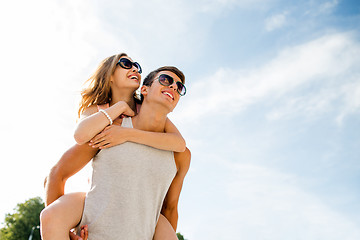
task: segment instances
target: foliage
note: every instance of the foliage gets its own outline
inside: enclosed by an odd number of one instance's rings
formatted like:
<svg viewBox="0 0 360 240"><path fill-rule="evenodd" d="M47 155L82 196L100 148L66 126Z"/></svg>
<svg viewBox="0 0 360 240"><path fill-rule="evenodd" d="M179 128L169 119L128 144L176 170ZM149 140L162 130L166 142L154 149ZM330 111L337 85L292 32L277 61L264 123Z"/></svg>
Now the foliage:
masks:
<svg viewBox="0 0 360 240"><path fill-rule="evenodd" d="M40 213L44 207L44 203L40 197L36 197L28 200L23 203L19 203L15 209L13 214L6 214L4 223L5 227L0 230L0 240L27 240L31 234L32 228L40 225L40 219L39 217ZM40 234L38 229L34 229L33 240L40 240Z"/></svg>
<svg viewBox="0 0 360 240"><path fill-rule="evenodd" d="M178 233L176 234L178 239L181 240L185 240L182 234L180 233Z"/></svg>

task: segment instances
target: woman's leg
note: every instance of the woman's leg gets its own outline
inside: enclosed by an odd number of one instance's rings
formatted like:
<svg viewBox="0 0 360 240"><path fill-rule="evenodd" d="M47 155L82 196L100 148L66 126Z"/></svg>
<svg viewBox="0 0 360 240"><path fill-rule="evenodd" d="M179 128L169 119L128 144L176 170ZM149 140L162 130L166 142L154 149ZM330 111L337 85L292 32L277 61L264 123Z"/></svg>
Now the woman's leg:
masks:
<svg viewBox="0 0 360 240"><path fill-rule="evenodd" d="M161 213L156 226L154 235L153 240L178 240L178 239L174 230L168 220L167 220Z"/></svg>
<svg viewBox="0 0 360 240"><path fill-rule="evenodd" d="M83 211L84 205L84 201L86 193L80 192L76 193L65 194L44 209L41 213L40 217L41 223L41 234L43 240L60 240L69 239L69 231L73 228L78 225L81 219Z"/></svg>

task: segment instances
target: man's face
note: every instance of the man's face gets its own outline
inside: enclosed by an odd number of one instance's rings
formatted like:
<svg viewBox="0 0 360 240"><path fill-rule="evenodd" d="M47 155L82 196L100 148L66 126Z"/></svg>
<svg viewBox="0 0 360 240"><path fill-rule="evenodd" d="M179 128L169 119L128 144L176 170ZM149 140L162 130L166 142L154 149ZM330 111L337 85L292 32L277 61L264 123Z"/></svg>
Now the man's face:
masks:
<svg viewBox="0 0 360 240"><path fill-rule="evenodd" d="M176 106L180 98L180 96L176 82L181 82L180 78L174 73L170 71L161 71L156 75L152 84L147 90L146 98L151 101L151 100L159 102L168 107L169 111L172 111ZM161 79L158 78L162 75ZM172 77L173 81L171 79Z"/></svg>

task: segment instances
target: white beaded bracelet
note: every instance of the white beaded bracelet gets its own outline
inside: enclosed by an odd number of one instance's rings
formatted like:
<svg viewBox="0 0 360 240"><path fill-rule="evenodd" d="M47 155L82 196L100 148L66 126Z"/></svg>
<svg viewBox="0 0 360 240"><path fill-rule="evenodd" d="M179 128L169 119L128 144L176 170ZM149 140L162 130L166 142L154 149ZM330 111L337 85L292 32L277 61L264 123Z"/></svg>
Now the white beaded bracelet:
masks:
<svg viewBox="0 0 360 240"><path fill-rule="evenodd" d="M108 119L110 123L111 126L113 123L113 121L105 110L101 109L100 108L99 112L102 112Z"/></svg>

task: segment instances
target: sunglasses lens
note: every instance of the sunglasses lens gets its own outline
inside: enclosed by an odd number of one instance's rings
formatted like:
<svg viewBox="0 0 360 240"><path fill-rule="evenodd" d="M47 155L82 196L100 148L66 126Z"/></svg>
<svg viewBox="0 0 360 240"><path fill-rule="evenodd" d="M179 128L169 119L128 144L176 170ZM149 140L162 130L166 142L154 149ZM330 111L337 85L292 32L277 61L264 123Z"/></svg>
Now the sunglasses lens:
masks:
<svg viewBox="0 0 360 240"><path fill-rule="evenodd" d="M186 91L185 84L184 86L181 82L177 82L177 85L178 91L181 96L185 95Z"/></svg>
<svg viewBox="0 0 360 240"><path fill-rule="evenodd" d="M164 85L165 86L169 86L173 84L174 80L172 77L165 74L161 74L163 75L160 75L158 79L159 79L160 84ZM186 94L186 88L184 84L180 82L176 82L177 88L178 93L182 96Z"/></svg>
<svg viewBox="0 0 360 240"><path fill-rule="evenodd" d="M130 69L132 67L132 63L129 59L123 58L119 60L119 62L121 66L122 67L126 69Z"/></svg>
<svg viewBox="0 0 360 240"><path fill-rule="evenodd" d="M119 64L122 68L126 69L130 69L134 66L135 66L140 74L142 73L142 70L140 65L136 62L134 62L134 63L130 61L131 60L125 58L121 58L119 61Z"/></svg>
<svg viewBox="0 0 360 240"><path fill-rule="evenodd" d="M167 86L171 85L173 82L173 78L167 75L163 74L159 76L159 81L162 85Z"/></svg>
<svg viewBox="0 0 360 240"><path fill-rule="evenodd" d="M136 68L137 68L139 73L141 74L142 72L141 66L136 62L133 63Z"/></svg>

